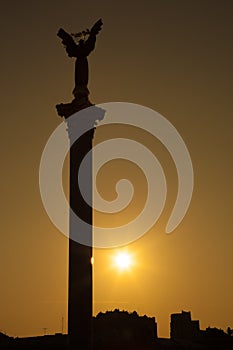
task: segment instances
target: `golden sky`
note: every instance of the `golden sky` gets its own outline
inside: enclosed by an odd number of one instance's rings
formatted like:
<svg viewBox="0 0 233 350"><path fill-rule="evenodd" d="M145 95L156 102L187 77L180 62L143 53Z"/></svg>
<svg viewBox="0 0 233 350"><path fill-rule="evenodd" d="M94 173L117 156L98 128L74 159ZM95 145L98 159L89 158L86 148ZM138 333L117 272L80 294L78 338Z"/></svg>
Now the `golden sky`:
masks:
<svg viewBox="0 0 233 350"><path fill-rule="evenodd" d="M10 335L24 336L43 334L45 326L50 334L61 331L62 317L67 321L67 240L53 225L45 212L40 197L38 175L41 154L49 136L62 120L56 115L55 104L72 100L74 61L67 57L56 34L60 26L72 33L86 28L102 16L104 23L103 30L99 36L95 52L90 56L90 82L91 100L96 103L117 101L137 103L158 111L176 127L188 147L194 167L195 186L191 205L182 223L171 235L166 235L164 229L175 199L177 184L175 168L165 149L148 134L143 133L136 137L157 155L167 176L168 186L168 197L165 211L156 225L143 237L125 248L134 257L134 264L126 271L118 272L112 261L115 250L96 249L94 253L94 312L120 308L157 317L159 336L169 336L169 314L183 310L190 310L194 319L199 319L202 329L209 326L222 327L233 326L232 229L232 87L232 67L233 57L232 40L233 28L232 19L233 5L231 1L200 0L120 1L116 2L98 1L44 1L8 1L1 4L1 134L1 194L0 297L0 330ZM102 174L103 194L111 196L112 181L106 182L107 174L130 176L135 184L135 201L127 216L135 215L142 205L145 186L143 174L131 164L119 162L107 165ZM94 218L106 223L113 218ZM117 218L118 222L126 219L122 216Z"/></svg>

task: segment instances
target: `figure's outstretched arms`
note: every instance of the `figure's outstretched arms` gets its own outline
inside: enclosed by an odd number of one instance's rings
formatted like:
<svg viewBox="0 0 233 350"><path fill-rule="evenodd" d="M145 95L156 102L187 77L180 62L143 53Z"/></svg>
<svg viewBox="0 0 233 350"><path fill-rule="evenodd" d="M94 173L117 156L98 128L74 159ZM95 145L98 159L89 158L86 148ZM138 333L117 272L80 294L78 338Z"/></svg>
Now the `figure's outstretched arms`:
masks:
<svg viewBox="0 0 233 350"><path fill-rule="evenodd" d="M103 24L102 19L99 19L93 26L90 31L89 38L85 41L81 40L78 45L75 42L71 35L64 30L64 29L60 28L57 34L62 40L63 45L64 45L69 57L77 57L75 58L87 57L90 53L90 52L94 50L96 40L96 36L100 31L102 27Z"/></svg>

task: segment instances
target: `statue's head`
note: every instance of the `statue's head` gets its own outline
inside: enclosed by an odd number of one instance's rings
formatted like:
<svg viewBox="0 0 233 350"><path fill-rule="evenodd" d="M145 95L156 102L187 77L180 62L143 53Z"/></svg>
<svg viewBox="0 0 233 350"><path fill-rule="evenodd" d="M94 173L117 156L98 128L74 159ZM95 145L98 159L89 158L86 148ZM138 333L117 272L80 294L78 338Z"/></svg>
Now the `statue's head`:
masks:
<svg viewBox="0 0 233 350"><path fill-rule="evenodd" d="M80 43L81 42L85 42L89 36L90 34L90 33L89 29L87 29L80 32L76 33L71 33L71 35L75 40L79 45Z"/></svg>

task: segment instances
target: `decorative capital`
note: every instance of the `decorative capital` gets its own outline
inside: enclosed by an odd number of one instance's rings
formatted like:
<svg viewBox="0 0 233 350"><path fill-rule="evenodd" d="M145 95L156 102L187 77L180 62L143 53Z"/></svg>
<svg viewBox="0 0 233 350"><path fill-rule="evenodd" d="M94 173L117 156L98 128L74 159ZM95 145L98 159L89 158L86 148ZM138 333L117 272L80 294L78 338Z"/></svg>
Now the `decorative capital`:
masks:
<svg viewBox="0 0 233 350"><path fill-rule="evenodd" d="M90 107L82 109L66 119L67 127L67 129L71 144L73 144L77 139L88 131L93 129L93 133L96 127L98 122L103 119L106 111L103 109L94 105L90 106Z"/></svg>

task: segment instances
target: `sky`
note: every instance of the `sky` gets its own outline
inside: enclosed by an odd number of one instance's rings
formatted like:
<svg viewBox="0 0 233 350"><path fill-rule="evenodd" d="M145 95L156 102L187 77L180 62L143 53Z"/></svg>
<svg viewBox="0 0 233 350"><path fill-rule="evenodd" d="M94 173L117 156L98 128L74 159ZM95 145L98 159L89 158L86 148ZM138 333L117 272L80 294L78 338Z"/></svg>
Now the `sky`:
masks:
<svg viewBox="0 0 233 350"><path fill-rule="evenodd" d="M154 152L160 160L167 178L168 186L168 195L165 209L156 225L141 238L120 250L127 250L133 257L132 267L125 271L118 271L112 261L119 249L94 249L94 313L118 308L130 311L136 310L140 315L155 316L158 323L158 334L162 337L169 337L169 318L171 313L191 310L193 319L199 319L202 330L209 326L225 329L229 326L233 327L232 222L232 119L233 5L231 1L200 0L108 1L36 1L22 0L1 2L1 146L1 233L0 256L0 331L13 336L26 336L44 334L44 327L50 335L61 331L63 317L66 331L67 313L67 272L68 240L52 224L42 205L39 187L39 167L41 155L49 136L62 121L56 114L55 105L61 102L69 102L72 98L74 75L74 61L67 56L56 34L61 26L69 32L76 32L91 26L97 19L102 18L104 23L103 29L98 38L96 48L89 58L91 101L97 104L117 101L135 103L151 108L160 113L172 123L185 141L193 163L195 182L193 195L189 210L178 228L170 235L165 235L165 227L177 193L177 178L173 162L162 145L148 134L121 130L118 135L134 137ZM131 178L135 185L135 199L128 212L112 217L95 214L95 221L105 224L124 221L137 213L145 199L145 184L142 172L133 165L119 160L106 166L99 181L100 189L105 197L114 196L114 181L122 176ZM107 136L100 132L96 136L97 142Z"/></svg>

